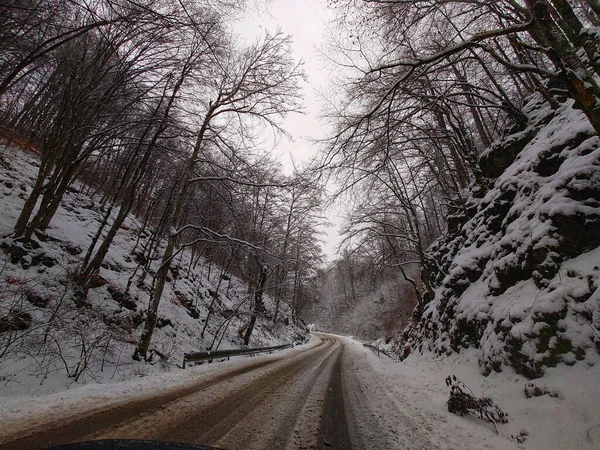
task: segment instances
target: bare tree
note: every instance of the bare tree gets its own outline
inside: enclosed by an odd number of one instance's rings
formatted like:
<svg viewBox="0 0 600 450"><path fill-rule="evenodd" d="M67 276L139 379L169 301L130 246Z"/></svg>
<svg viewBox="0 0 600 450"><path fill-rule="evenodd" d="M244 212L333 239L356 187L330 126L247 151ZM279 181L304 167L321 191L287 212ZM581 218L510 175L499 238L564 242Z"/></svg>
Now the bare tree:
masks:
<svg viewBox="0 0 600 450"><path fill-rule="evenodd" d="M195 143L182 176L181 187L174 200L174 208L169 220L170 233L157 276L143 331L134 356L145 358L155 326L158 308L162 295L168 271L178 243L179 236L184 230L195 229L210 238L220 238L220 233L203 226L196 227L192 224L185 224L183 215L191 186L196 183L209 181L215 177L195 176L195 170L201 158L202 152L214 145L223 150L236 148L236 143L227 139L232 126L241 125L242 137L250 132L249 126L262 122L278 130L277 118L290 111L297 110L298 82L302 76L301 68L289 59L289 39L279 34L268 35L260 42L240 52L235 49L229 49L225 54L215 55L216 61L207 70L213 81L207 88L209 95L200 101L198 106L201 111ZM240 180L236 182L248 184L253 182Z"/></svg>
<svg viewBox="0 0 600 450"><path fill-rule="evenodd" d="M425 249L444 229L446 204L461 205L462 190L472 182L482 182L477 160L480 152L509 128L522 128L527 121L519 106L526 95L538 89L555 109L558 103L547 86L550 81L572 97L596 129L600 130L598 119L600 92L593 76L597 71L597 42L589 26L598 17L589 3L577 8L562 0L530 0L523 4L509 0L492 2L474 0L431 1L419 0L394 1L378 0L363 2L340 1L338 31L331 45L332 58L341 68L341 81L345 93L330 114L337 127L326 145L320 168L333 176L338 188L335 197L345 199L351 206L345 230L348 242L359 247L382 241L380 257L399 268L416 263L422 266L429 264ZM403 271L403 277L415 290L421 308L431 297L430 283Z"/></svg>
<svg viewBox="0 0 600 450"><path fill-rule="evenodd" d="M216 25L216 19L204 21L202 31L195 27L190 35L186 36L190 42L187 56L182 61L177 73L167 73L163 90L149 116L146 120L146 124L140 131L140 135L137 140L133 140L130 152L135 156L135 160L127 162L124 172L117 184L118 188L116 194L120 202L119 211L95 255L91 255L96 243L92 242L81 268L80 273L86 277L97 273L118 230L133 207L138 189L144 178L152 155L158 150L160 142L169 127L173 128L173 110L181 88L192 72L194 66L219 43L206 38L212 36L212 32ZM95 236L99 237L103 227L100 228ZM173 58L172 65L177 66L177 60ZM184 53L183 44L178 50ZM111 214L107 213L106 218Z"/></svg>

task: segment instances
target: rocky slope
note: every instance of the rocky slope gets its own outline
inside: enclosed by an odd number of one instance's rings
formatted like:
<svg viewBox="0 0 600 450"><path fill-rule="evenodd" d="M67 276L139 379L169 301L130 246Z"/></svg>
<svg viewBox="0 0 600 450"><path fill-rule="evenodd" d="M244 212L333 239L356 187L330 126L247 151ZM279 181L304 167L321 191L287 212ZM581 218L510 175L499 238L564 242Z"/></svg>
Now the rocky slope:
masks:
<svg viewBox="0 0 600 450"><path fill-rule="evenodd" d="M405 330L402 350L405 356L415 349L449 355L470 347L477 348L481 372L485 375L509 365L530 379L542 376L546 368L561 364L597 364L600 358L600 141L582 112L574 109L570 99L554 111L536 94L523 109L530 121L524 130L513 130L480 156L483 180L471 186L465 200L448 219L448 233L429 248L430 265L426 268L436 293L425 308L420 320Z"/></svg>

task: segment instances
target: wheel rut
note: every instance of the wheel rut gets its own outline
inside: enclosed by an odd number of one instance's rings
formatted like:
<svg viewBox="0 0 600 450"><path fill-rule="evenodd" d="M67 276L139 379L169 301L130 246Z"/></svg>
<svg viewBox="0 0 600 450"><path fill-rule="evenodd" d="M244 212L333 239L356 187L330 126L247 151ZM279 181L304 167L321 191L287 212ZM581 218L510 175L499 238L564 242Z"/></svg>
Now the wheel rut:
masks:
<svg viewBox="0 0 600 450"><path fill-rule="evenodd" d="M184 388L95 411L90 411L84 416L60 423L47 422L44 429L22 431L0 439L1 448L24 450L99 439L146 439L212 446L220 448L253 450L272 449L352 449L344 391L343 363L344 345L340 339L325 335L319 335L320 342L309 348L283 356L246 364L242 367L221 373Z"/></svg>
<svg viewBox="0 0 600 450"><path fill-rule="evenodd" d="M0 447L4 450L20 450L37 449L74 442L81 441L102 434L103 431L159 410L163 409L168 405L240 376L254 372L277 363L285 357L281 357L258 362L232 371L228 371L213 378L179 389L150 397L132 401L125 404L117 404L101 410L91 411L81 417L77 417L66 421L50 421L44 424L42 429L25 429L13 434L0 437ZM329 344L326 339L310 350L319 349Z"/></svg>
<svg viewBox="0 0 600 450"><path fill-rule="evenodd" d="M157 437L157 439L206 445L215 445L220 439L233 430L237 424L245 422L247 417L255 413L264 404L270 402L282 391L286 391L300 379L305 376L307 371L313 368L316 362L323 358L323 354L333 346L335 342L329 342L316 353L310 355L265 376L260 378L254 382L246 384L242 389L229 395L225 398L195 411L185 422L163 434ZM248 448L252 436L244 435L239 437L244 443L244 448ZM255 415L260 416L260 412Z"/></svg>
<svg viewBox="0 0 600 450"><path fill-rule="evenodd" d="M340 450L352 448L344 400L342 373L342 366L343 348L337 353L335 363L330 377L324 405L324 410L318 434L318 448L323 449Z"/></svg>

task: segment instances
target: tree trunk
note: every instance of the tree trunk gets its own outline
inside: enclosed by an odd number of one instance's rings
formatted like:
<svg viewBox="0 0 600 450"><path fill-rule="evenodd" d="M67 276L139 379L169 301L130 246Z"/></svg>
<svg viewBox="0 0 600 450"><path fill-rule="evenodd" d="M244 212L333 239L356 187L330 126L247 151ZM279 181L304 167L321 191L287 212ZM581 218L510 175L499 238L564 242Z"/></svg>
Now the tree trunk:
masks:
<svg viewBox="0 0 600 450"><path fill-rule="evenodd" d="M198 157L207 130L211 119L217 108L218 102L211 105L205 117L197 137L193 151L188 160L183 178L181 187L175 201L175 208L170 220L167 220L168 236L168 240L167 247L161 261L161 265L156 275L154 288L151 300L149 304L147 316L141 337L133 355L135 359L146 358L147 353L156 323L158 309L166 281L167 276L171 263L178 236L173 228L180 226L183 211L189 185L193 176L195 163Z"/></svg>
<svg viewBox="0 0 600 450"><path fill-rule="evenodd" d="M89 246L83 261L81 265L80 273L85 272L85 268L87 267L92 256L93 251L102 234L103 231L106 226L114 208L115 204L114 201L106 211L98 228Z"/></svg>
<svg viewBox="0 0 600 450"><path fill-rule="evenodd" d="M268 272L266 267L261 264L259 282L258 280L257 288L254 295L254 304L253 311L251 317L250 323L246 329L244 336L244 344L248 345L256 322L258 314L262 308L262 299L266 282L268 278Z"/></svg>
<svg viewBox="0 0 600 450"><path fill-rule="evenodd" d="M26 230L30 218L41 195L45 177L41 166L32 190L29 195L21 211L14 228L14 233L15 237L22 237Z"/></svg>
<svg viewBox="0 0 600 450"><path fill-rule="evenodd" d="M223 276L229 268L232 261L236 253L232 253L226 265L222 269L220 278L218 283L215 289L215 293L213 297L209 306L207 314L204 325L201 332L201 338L204 338L204 335L209 323L209 321L214 311L214 306L219 294L220 287L223 279Z"/></svg>
<svg viewBox="0 0 600 450"><path fill-rule="evenodd" d="M600 65L598 62L598 44L596 34L587 32L579 19L574 12L570 4L565 0L551 0L554 7L562 19L565 28L568 28L570 32L565 32L575 47L584 49L587 55L590 65L599 76L600 74Z"/></svg>
<svg viewBox="0 0 600 450"><path fill-rule="evenodd" d="M561 31L553 21L550 14L549 5L546 0L526 0L526 4L534 20L535 29L548 46L554 51L550 54L555 64L562 70L566 86L576 102L577 106L581 108L598 134L600 134L600 88L580 59L575 50L566 39Z"/></svg>
<svg viewBox="0 0 600 450"><path fill-rule="evenodd" d="M77 164L73 163L63 175L61 180L52 192L52 194L45 194L44 196L48 195L49 199L44 202L44 209L40 205L40 210L32 222L31 227L33 229L37 228L43 231L47 229L59 206L66 191L73 181L75 177L74 174L77 168Z"/></svg>
<svg viewBox="0 0 600 450"><path fill-rule="evenodd" d="M583 26L577 17L576 17L571 8L564 0L551 0L551 4L548 5L548 10L555 22L560 28L571 43L576 47L581 47L581 39L579 34Z"/></svg>
<svg viewBox="0 0 600 450"><path fill-rule="evenodd" d="M151 339L156 325L158 309L170 267L177 239L176 234L170 233L165 251L162 258L161 265L156 275L156 283L154 289L152 298L148 309L143 331L134 353L134 359L146 358Z"/></svg>
<svg viewBox="0 0 600 450"><path fill-rule="evenodd" d="M89 263L82 271L82 275L87 276L91 276L96 274L99 272L100 268L117 233L131 209L133 202L133 198L129 198L121 203L118 214L101 244L96 253Z"/></svg>

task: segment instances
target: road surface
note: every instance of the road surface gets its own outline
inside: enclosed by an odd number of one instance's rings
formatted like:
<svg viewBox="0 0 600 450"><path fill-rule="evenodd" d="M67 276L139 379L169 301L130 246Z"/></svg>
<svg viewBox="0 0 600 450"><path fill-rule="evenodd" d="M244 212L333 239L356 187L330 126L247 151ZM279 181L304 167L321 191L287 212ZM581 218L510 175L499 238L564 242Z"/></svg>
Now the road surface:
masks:
<svg viewBox="0 0 600 450"><path fill-rule="evenodd" d="M363 449L436 448L427 438L427 431L399 412L389 404L392 400L368 366L364 355L345 345L343 339L319 333L314 344L297 348L278 357L255 358L256 362L248 363L176 390L132 400L123 405L97 409L68 420L46 421L42 426L25 428L0 438L0 448L5 449L38 449L60 444L97 439L150 439L212 446L227 449Z"/></svg>

